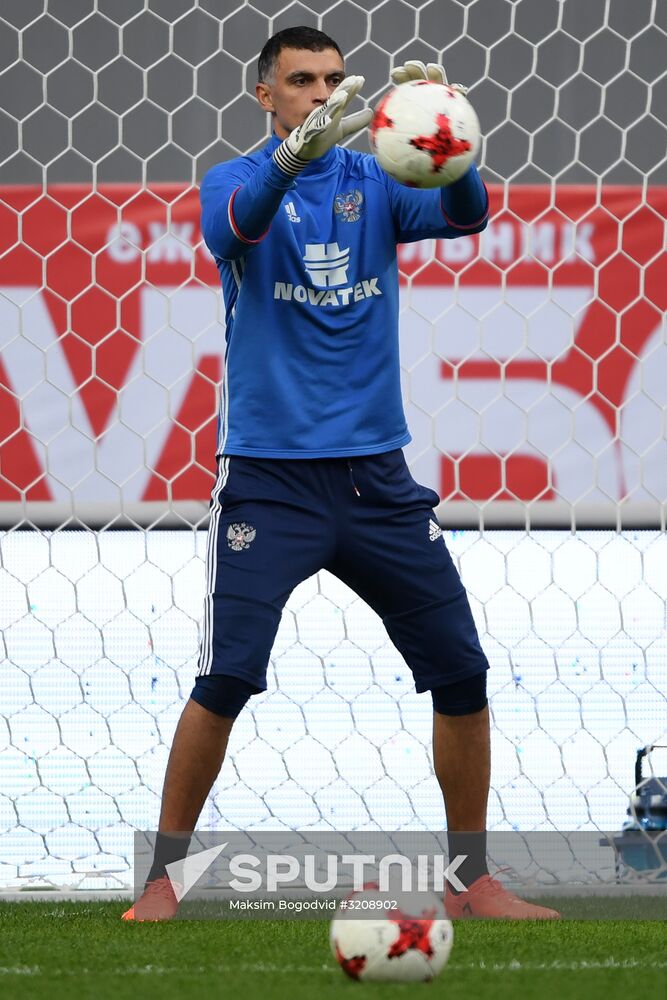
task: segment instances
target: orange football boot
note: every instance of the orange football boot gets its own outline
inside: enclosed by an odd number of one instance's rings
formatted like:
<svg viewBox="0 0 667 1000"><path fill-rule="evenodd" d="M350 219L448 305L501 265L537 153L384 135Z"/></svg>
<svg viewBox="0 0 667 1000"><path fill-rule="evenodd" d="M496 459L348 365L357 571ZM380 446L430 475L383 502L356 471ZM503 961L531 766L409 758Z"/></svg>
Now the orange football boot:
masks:
<svg viewBox="0 0 667 1000"><path fill-rule="evenodd" d="M176 915L179 904L170 879L166 875L148 883L139 899L122 916L122 920L133 921L155 921L170 920Z"/></svg>
<svg viewBox="0 0 667 1000"><path fill-rule="evenodd" d="M445 896L445 906L449 917L453 919L494 919L517 920L546 920L559 919L560 915L558 911L523 900L507 890L499 881L485 874L472 883L467 891L455 895L448 886Z"/></svg>

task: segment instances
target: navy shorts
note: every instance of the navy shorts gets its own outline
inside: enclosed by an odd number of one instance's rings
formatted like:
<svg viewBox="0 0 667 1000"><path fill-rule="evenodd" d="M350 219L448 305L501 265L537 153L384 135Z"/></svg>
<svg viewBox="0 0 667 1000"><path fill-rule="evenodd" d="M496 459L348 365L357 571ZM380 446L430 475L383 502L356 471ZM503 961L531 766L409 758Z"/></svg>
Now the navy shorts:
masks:
<svg viewBox="0 0 667 1000"><path fill-rule="evenodd" d="M390 638L411 669L419 693L488 670L464 588L433 514L439 495L413 480L401 449L382 454L362 457L290 460L224 456L219 459L218 476L212 495L206 566L207 590L198 674L231 674L265 690L267 665L284 606L294 587L323 568L352 588L382 619Z"/></svg>

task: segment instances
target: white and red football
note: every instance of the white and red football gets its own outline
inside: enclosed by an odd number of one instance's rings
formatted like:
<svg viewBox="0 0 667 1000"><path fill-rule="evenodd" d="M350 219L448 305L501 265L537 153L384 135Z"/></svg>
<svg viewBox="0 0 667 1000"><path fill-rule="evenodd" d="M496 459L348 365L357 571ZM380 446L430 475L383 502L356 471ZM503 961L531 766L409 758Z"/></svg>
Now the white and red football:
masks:
<svg viewBox="0 0 667 1000"><path fill-rule="evenodd" d="M370 126L370 140L371 148L383 169L396 180L410 187L427 188L447 186L462 177L479 151L481 140L479 121L473 107L464 95L452 87L424 80L414 80L399 85L385 95L376 108Z"/></svg>
<svg viewBox="0 0 667 1000"><path fill-rule="evenodd" d="M439 974L447 963L453 943L453 929L451 921L447 919L443 903L434 895L421 893L416 897L399 896L397 907L387 907L389 893L366 889L349 896L340 906L330 928L330 941L333 954L346 975L354 979L364 981L407 982L429 981ZM350 910L350 900L365 908Z"/></svg>

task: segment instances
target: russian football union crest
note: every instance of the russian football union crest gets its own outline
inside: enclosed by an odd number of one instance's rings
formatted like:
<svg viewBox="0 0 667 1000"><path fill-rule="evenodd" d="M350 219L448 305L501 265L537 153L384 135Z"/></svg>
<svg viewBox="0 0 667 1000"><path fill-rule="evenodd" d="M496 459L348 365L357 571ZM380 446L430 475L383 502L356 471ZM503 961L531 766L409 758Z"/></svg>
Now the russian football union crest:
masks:
<svg viewBox="0 0 667 1000"><path fill-rule="evenodd" d="M248 548L256 536L256 528L243 522L228 525L227 536L228 546L235 551L240 551Z"/></svg>
<svg viewBox="0 0 667 1000"><path fill-rule="evenodd" d="M363 195L360 190L356 189L346 193L336 195L334 201L334 210L341 220L345 222L357 222L361 216L362 212Z"/></svg>

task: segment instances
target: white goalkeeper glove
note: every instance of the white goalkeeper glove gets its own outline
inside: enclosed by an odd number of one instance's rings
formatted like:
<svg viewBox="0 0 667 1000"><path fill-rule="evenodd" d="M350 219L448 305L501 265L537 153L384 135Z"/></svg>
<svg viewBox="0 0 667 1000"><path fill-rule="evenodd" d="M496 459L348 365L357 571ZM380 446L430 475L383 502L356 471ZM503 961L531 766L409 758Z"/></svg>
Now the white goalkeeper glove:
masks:
<svg viewBox="0 0 667 1000"><path fill-rule="evenodd" d="M363 76L351 76L345 78L332 93L326 102L309 114L303 124L294 129L290 134L275 150L273 154L274 161L285 173L295 176L314 159L321 157L336 144L368 125L373 115L372 109L364 109L343 118L343 112L361 89L365 81Z"/></svg>
<svg viewBox="0 0 667 1000"><path fill-rule="evenodd" d="M410 60L392 70L391 75L392 82L397 86L406 82L424 80L448 86L464 96L468 93L468 88L460 84L449 84L444 66L433 63L424 64L421 60Z"/></svg>

